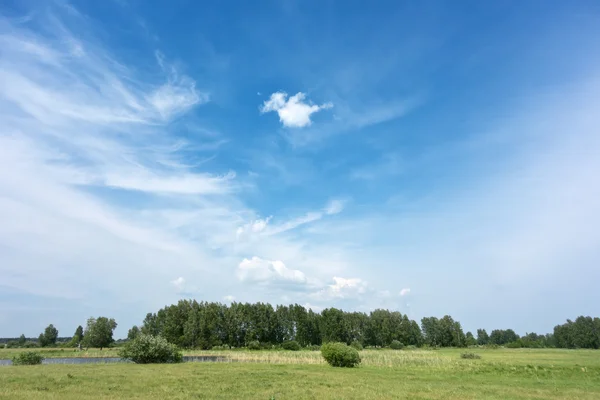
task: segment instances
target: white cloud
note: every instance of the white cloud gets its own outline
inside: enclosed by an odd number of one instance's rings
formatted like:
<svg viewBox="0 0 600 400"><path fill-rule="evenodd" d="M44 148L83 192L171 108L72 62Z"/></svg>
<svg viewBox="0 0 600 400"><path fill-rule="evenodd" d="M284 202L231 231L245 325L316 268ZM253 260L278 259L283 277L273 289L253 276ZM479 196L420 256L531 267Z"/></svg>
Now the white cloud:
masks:
<svg viewBox="0 0 600 400"><path fill-rule="evenodd" d="M237 272L238 279L244 282L262 283L266 284L273 283L282 283L303 284L307 284L307 279L303 272L287 268L283 262L276 260L275 261L265 260L255 256L250 259L244 259L239 265Z"/></svg>
<svg viewBox="0 0 600 400"><path fill-rule="evenodd" d="M274 111L278 113L280 121L287 127L293 127L297 128L304 127L311 125L311 115L321 110L328 109L334 106L330 103L325 103L321 105L316 105L304 102L305 94L300 92L295 95L288 98L287 92L277 92L272 94L269 100L265 101L261 109L261 113L265 113Z"/></svg>
<svg viewBox="0 0 600 400"><path fill-rule="evenodd" d="M351 278L333 277L334 283L319 291L314 293L312 297L324 299L349 299L356 298L366 293L369 285L364 280L357 278Z"/></svg>
<svg viewBox="0 0 600 400"><path fill-rule="evenodd" d="M242 235L247 234L260 233L264 231L272 218L272 216L262 219L257 219L250 222L240 227L236 230L236 234L239 239Z"/></svg>
<svg viewBox="0 0 600 400"><path fill-rule="evenodd" d="M180 293L184 291L186 281L185 280L183 277L179 277L170 282L175 288L177 293Z"/></svg>
<svg viewBox="0 0 600 400"><path fill-rule="evenodd" d="M231 302L235 301L235 296L231 295L227 295L222 298L227 302Z"/></svg>
<svg viewBox="0 0 600 400"><path fill-rule="evenodd" d="M343 211L344 205L343 201L337 200L332 200L328 205L325 210L325 213L329 215L337 214Z"/></svg>
<svg viewBox="0 0 600 400"><path fill-rule="evenodd" d="M410 288L404 288L399 292L400 296L405 296L409 294L410 294L411 290Z"/></svg>

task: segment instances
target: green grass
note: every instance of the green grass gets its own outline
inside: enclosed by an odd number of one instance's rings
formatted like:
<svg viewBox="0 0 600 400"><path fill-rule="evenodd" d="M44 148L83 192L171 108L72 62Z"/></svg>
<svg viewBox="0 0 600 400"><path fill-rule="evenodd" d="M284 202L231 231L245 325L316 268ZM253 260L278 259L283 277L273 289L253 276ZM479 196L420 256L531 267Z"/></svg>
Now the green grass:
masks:
<svg viewBox="0 0 600 400"><path fill-rule="evenodd" d="M389 399L398 398L421 399L600 399L600 351L537 349L533 350L513 349L468 349L482 356L480 360L464 360L459 357L463 349L444 349L435 351L400 351L382 350L362 351L363 365L356 369L337 369L323 364L318 352L255 351L202 352L196 351L185 354L214 354L227 355L245 362L219 363L187 363L176 365L143 365L121 364L97 365L57 365L0 367L0 399L90 399L94 398L181 399ZM4 350L0 350L0 357L4 358Z"/></svg>

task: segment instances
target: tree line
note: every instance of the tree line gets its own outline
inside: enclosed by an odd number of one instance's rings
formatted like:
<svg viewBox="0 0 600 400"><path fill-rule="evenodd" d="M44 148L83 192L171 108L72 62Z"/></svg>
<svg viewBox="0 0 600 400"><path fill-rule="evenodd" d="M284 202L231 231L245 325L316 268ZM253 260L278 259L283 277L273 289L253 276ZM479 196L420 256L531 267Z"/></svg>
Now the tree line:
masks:
<svg viewBox="0 0 600 400"><path fill-rule="evenodd" d="M62 338L58 337L58 329L51 324L38 336L37 341L32 339L27 339L23 333L18 339L0 339L0 343L4 342L6 348L22 348L45 347L88 347L101 348L108 347L114 343L113 333L117 326L116 321L111 318L103 317L91 318L87 320L85 331L81 325L77 327L72 337Z"/></svg>
<svg viewBox="0 0 600 400"><path fill-rule="evenodd" d="M162 336L172 343L184 348L194 348L209 349L216 346L245 347L252 341L270 345L279 345L288 341L295 341L304 346L313 346L328 342L359 343L364 346L389 347L392 342L397 341L409 346L450 347L463 347L479 345L536 348L547 347L570 348L600 348L600 318L579 317L574 321L568 320L566 324L556 326L553 333L547 334L528 333L521 337L513 329L495 329L488 334L485 329L477 329L476 336L469 332L464 332L460 322L447 315L441 318L431 317L422 318L420 324L397 311L378 309L369 313L347 312L334 308L326 308L319 314L298 304L273 306L267 303L234 303L230 305L192 300L182 300L175 304L166 306L155 313L148 313L140 327L134 326L129 332L130 339L141 333Z"/></svg>
<svg viewBox="0 0 600 400"><path fill-rule="evenodd" d="M393 343L400 343L405 346L450 347L484 346L581 348L600 349L600 319L582 316L555 327L553 333L547 334L528 333L521 337L512 329L495 329L488 334L485 329L477 329L476 334L464 332L460 322L447 315L441 318L431 317L422 318L420 324L400 312L378 309L369 313L344 311L336 308L328 308L319 313L297 304L273 306L267 303L234 303L230 305L192 300L182 300L175 304L166 306L155 313L148 313L140 326L133 326L128 333L128 340L134 339L140 333L163 337L169 342L183 348L209 349L222 346L235 348L246 347L251 343L259 343L265 347L282 345L287 342L294 341L305 347L316 346L329 342L359 343L366 347L388 347ZM107 347L114 344L113 332L117 325L114 319L105 317L89 318L85 328L79 326L70 340L61 344L66 347ZM24 335L7 343L8 347L57 346L58 330L51 324L40 335L37 341L27 341Z"/></svg>

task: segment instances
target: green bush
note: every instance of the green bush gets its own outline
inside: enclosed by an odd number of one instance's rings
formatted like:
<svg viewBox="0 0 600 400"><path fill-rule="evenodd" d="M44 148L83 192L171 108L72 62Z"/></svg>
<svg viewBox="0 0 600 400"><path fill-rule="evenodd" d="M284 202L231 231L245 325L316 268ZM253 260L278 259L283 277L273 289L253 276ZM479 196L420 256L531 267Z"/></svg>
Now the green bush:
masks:
<svg viewBox="0 0 600 400"><path fill-rule="evenodd" d="M480 355L473 353L462 353L461 356L462 359L480 359L481 357Z"/></svg>
<svg viewBox="0 0 600 400"><path fill-rule="evenodd" d="M349 345L352 347L358 351L359 351L363 350L363 346L359 341L355 340Z"/></svg>
<svg viewBox="0 0 600 400"><path fill-rule="evenodd" d="M360 355L357 350L343 343L325 343L321 348L321 354L328 364L334 367L355 367L359 365L361 361Z"/></svg>
<svg viewBox="0 0 600 400"><path fill-rule="evenodd" d="M286 350L297 351L299 351L301 348L300 344L297 342L293 340L291 341L286 341L282 343L282 348Z"/></svg>
<svg viewBox="0 0 600 400"><path fill-rule="evenodd" d="M134 339L130 341L117 352L121 358L132 361L139 364L160 363L178 363L182 361L182 354L176 345L169 343L164 337L140 334Z"/></svg>
<svg viewBox="0 0 600 400"><path fill-rule="evenodd" d="M12 361L13 365L36 365L41 364L44 357L37 352L27 351L29 352L23 352L14 357L13 357Z"/></svg>
<svg viewBox="0 0 600 400"><path fill-rule="evenodd" d="M247 344L247 348L250 350L261 350L261 346L259 342L257 341L252 341Z"/></svg>
<svg viewBox="0 0 600 400"><path fill-rule="evenodd" d="M397 340L393 340L390 344L390 348L394 350L400 350L404 348L404 344Z"/></svg>
<svg viewBox="0 0 600 400"><path fill-rule="evenodd" d="M307 350L312 351L320 351L321 347L322 346L316 345L308 345L304 348Z"/></svg>

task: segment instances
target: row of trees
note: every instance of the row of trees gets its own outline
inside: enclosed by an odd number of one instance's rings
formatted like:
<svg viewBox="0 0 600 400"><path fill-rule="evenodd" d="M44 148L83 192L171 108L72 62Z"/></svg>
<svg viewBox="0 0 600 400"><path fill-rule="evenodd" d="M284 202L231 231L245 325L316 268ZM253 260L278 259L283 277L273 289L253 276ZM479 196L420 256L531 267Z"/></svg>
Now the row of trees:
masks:
<svg viewBox="0 0 600 400"><path fill-rule="evenodd" d="M88 318L85 330L82 326L78 326L73 336L67 342L61 343L65 347L75 347L80 346L87 347L102 348L110 346L114 342L113 333L117 326L116 320L105 317L92 318ZM39 336L37 342L28 341L24 335L20 335L19 339L7 341L6 347L56 347L58 338L58 329L51 323Z"/></svg>
<svg viewBox="0 0 600 400"><path fill-rule="evenodd" d="M376 310L368 314L356 312L347 312L334 308L325 309L320 314L297 304L273 307L269 304L261 303L251 304L233 303L229 306L223 304L182 300L177 304L165 307L157 312L147 314L141 328L134 327L129 333L130 338L135 337L136 332L162 336L170 342L182 347L207 349L216 346L244 347L251 342L257 342L274 345L293 340L304 346L319 345L325 342L341 342L350 343L357 341L364 345L377 346L388 346L392 341L397 340L405 344L419 346L424 342L418 323L399 313L386 310Z"/></svg>
<svg viewBox="0 0 600 400"><path fill-rule="evenodd" d="M169 342L185 348L201 348L206 349L216 346L244 347L253 342L276 345L293 339L303 346L316 345L328 342L360 343L364 346L388 347L394 340L406 345L440 347L463 347L475 345L494 345L512 347L532 347L600 348L600 326L598 318L580 317L574 322L569 320L566 324L555 327L554 334L542 335L530 332L521 338L513 329L493 330L489 335L485 329L477 329L477 338L470 332L464 333L461 324L450 316L422 318L420 325L399 312L379 309L369 313L347 312L334 308L328 308L318 314L297 304L275 307L265 303L233 303L229 306L220 303L198 302L194 300L181 300L176 304L162 308L156 313L148 313L141 327L134 326L129 332L130 340L140 333L164 336Z"/></svg>
<svg viewBox="0 0 600 400"><path fill-rule="evenodd" d="M194 348L209 349L216 346L245 347L250 343L261 343L267 345L277 345L294 340L303 346L320 345L327 342L359 343L363 346L388 347L394 342L412 346L451 347L463 347L475 345L494 345L512 347L530 347L589 348L600 349L600 319L580 316L574 321L568 320L565 324L555 326L553 334L540 335L535 333L528 333L522 338L511 329L491 331L489 335L485 329L478 329L476 338L471 332L464 332L460 323L447 315L441 318L431 317L423 318L420 325L399 312L380 309L367 313L347 312L334 308L329 308L317 313L300 305L278 306L274 307L266 303L233 303L229 306L220 303L198 302L194 300L181 300L176 304L162 308L156 313L148 313L140 327L134 326L128 331L128 339L132 340L141 333L163 337L169 342L183 348ZM79 325L70 341L64 344L68 347L78 346L104 348L114 343L113 333L117 325L114 319L102 317L88 319L85 329ZM58 331L51 323L38 338L38 343L27 342L24 335L17 341L9 341L10 346L28 347L32 345L51 346L57 345Z"/></svg>

